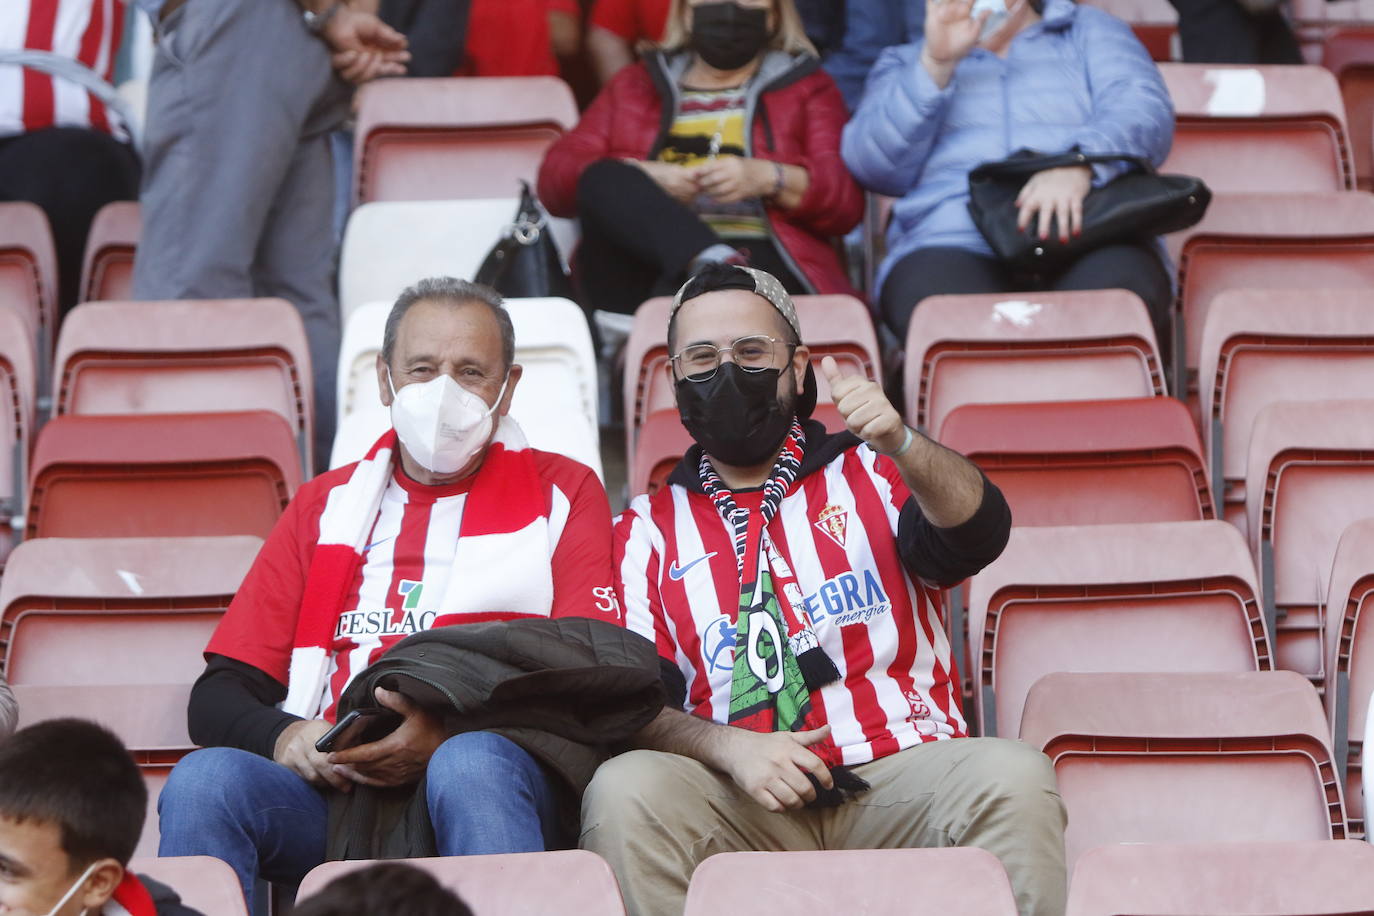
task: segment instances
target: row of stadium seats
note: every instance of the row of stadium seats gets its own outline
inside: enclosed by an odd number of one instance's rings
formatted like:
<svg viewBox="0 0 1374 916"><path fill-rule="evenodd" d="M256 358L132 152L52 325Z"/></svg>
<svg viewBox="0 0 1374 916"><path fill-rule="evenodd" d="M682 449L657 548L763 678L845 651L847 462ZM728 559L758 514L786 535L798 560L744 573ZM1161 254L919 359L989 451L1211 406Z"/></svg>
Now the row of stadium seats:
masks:
<svg viewBox="0 0 1374 916"><path fill-rule="evenodd" d="M1130 845L1098 849L1082 857L1074 870L1066 916L1115 916L1148 912L1157 916L1288 916L1319 913L1366 916L1374 896L1374 850L1364 843L1338 842ZM741 892L794 916L826 916L838 912L885 914L918 900L922 912L956 912L965 916L1015 916L1017 910L1006 874L997 858L979 848L723 853L706 859L691 878L684 916L711 916L736 910ZM591 852L575 851L403 860L433 875L482 916L516 916L549 910L553 900L567 916L625 916L616 879L605 862ZM133 860L132 869L183 890L183 901L208 916L245 916L242 895L231 871L220 861L206 857ZM329 862L314 869L303 882L297 899L303 899L344 874L376 864L372 861Z"/></svg>

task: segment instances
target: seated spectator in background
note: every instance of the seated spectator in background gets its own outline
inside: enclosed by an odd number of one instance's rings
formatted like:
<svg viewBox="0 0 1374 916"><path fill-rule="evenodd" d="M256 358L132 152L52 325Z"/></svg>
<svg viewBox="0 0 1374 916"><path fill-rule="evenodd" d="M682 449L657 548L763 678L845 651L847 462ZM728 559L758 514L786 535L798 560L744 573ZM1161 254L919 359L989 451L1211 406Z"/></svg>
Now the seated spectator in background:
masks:
<svg viewBox="0 0 1374 916"><path fill-rule="evenodd" d="M830 239L849 231L862 216L863 196L840 160L838 139L847 114L841 96L815 56L791 0L745 0L741 2L674 1L665 42L640 63L625 69L602 91L577 126L549 149L539 174L539 194L552 214L581 219L583 239L574 256L574 274L584 307L629 313L652 295L671 294L694 266L710 261L745 261L773 272L790 292L850 293L845 271Z"/></svg>
<svg viewBox="0 0 1374 916"><path fill-rule="evenodd" d="M0 741L10 736L17 726L19 712L17 704L13 694L3 675L0 675Z"/></svg>
<svg viewBox="0 0 1374 916"><path fill-rule="evenodd" d="M108 916L200 916L197 912L181 904L175 891L126 869L142 834L148 794L138 767L118 738L98 724L74 719L43 721L19 731L0 746L0 911L70 916L98 913Z"/></svg>
<svg viewBox="0 0 1374 916"><path fill-rule="evenodd" d="M486 731L449 735L438 717L400 694L378 688L376 700L405 718L387 737L329 755L316 750L316 742L331 728L339 696L355 676L409 634L472 621L579 616L621 622L612 584L609 505L595 472L567 457L530 449L508 409L522 370L514 361L513 328L497 294L485 287L441 277L422 281L401 294L388 318L377 373L381 401L390 407L393 425L362 461L326 473L302 487L279 520L207 647L208 666L190 694L189 735L202 748L177 764L160 799L161 855L214 855L235 868L251 901L256 877L294 883L325 857L327 797L355 786L407 786L426 776L428 808L440 855L538 851L557 841L554 789L542 765L514 742Z"/></svg>
<svg viewBox="0 0 1374 916"><path fill-rule="evenodd" d="M910 43L922 38L926 4L920 0L846 0L844 7L844 22L839 46L827 56L825 67L840 89L851 111L856 109L862 96L866 80L881 52L888 47Z"/></svg>
<svg viewBox="0 0 1374 916"><path fill-rule="evenodd" d="M292 909L293 916L354 916L358 914L395 914L399 916L472 916L472 911L457 895L447 889L428 873L412 866L396 863L384 863L352 871L335 879L315 895L297 902Z"/></svg>
<svg viewBox="0 0 1374 916"><path fill-rule="evenodd" d="M887 234L888 252L877 277L882 317L902 341L917 302L930 295L1044 290L1127 289L1139 295L1150 309L1161 346L1167 347L1173 281L1162 246L1151 240L1105 246L1087 253L1055 277L1017 276L999 264L968 212L968 172L984 161L1003 159L1021 147L1055 155L1067 151L1129 154L1161 164L1173 140L1173 108L1161 75L1128 25L1103 11L1064 0L1042 0L1010 0L1005 14L972 16L972 0L928 0L922 41L884 51L869 79L860 107L844 132L844 159L861 185L897 199ZM1128 164L1113 164L1042 170L1025 183L1019 206L1020 220L1041 238L1077 233L1086 194L1129 169Z"/></svg>
<svg viewBox="0 0 1374 916"><path fill-rule="evenodd" d="M635 61L635 50L645 44L656 44L663 41L672 0L593 0L587 31L587 49L599 82L604 85L621 69ZM821 55L839 45L844 31L846 0L794 0L806 34Z"/></svg>
<svg viewBox="0 0 1374 916"><path fill-rule="evenodd" d="M133 275L133 296L140 300L279 297L291 302L300 314L308 337L314 380L314 453L317 467L327 467L334 430L340 314L334 290L333 179L329 136L348 116L351 85L406 72L405 38L375 16L376 0L194 0L135 0L151 17L157 36L143 145L146 167L141 197L142 230Z"/></svg>
<svg viewBox="0 0 1374 916"><path fill-rule="evenodd" d="M517 76L556 75L560 73L559 59L575 56L579 49L581 13L577 0L470 0L465 56L454 76Z"/></svg>
<svg viewBox="0 0 1374 916"><path fill-rule="evenodd" d="M78 302L84 249L92 219L104 204L138 197L140 166L127 125L119 112L111 83L125 19L125 0L109 3L84 0L7 0L0 7L0 201L28 201L42 207L52 228L58 261L58 302L63 313Z"/></svg>
<svg viewBox="0 0 1374 916"><path fill-rule="evenodd" d="M817 387L793 303L774 278L760 271L711 264L687 282L673 303L667 336L679 413L694 442L661 491L637 498L616 524L614 561L628 628L657 642L670 701L638 738L639 748L604 762L584 797L582 846L605 857L617 875L629 910L641 916L680 914L692 870L710 854L744 850L852 849L960 845L982 847L1001 858L1024 916L1063 916L1065 897L1064 812L1049 759L1022 742L968 735L936 586L958 583L998 557L1008 538L1012 516L999 490L970 462L906 427L876 382L843 375L829 356L822 365L849 431L831 436L811 415Z"/></svg>

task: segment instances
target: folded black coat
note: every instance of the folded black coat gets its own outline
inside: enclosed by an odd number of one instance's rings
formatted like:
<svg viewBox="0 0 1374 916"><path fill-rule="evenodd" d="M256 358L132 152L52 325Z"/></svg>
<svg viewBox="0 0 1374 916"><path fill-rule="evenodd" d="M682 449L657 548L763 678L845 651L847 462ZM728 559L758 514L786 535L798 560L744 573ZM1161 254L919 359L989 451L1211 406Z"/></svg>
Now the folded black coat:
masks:
<svg viewBox="0 0 1374 916"><path fill-rule="evenodd" d="M583 617L464 624L439 628L409 636L357 676L340 697L338 716L357 708L375 707L375 687L398 691L441 717L451 733L483 730L504 736L538 759L560 783L564 825L575 837L581 796L599 764L658 714L665 701L657 652L652 642L613 624ZM387 790L358 785L349 793L330 793L328 859L431 857L437 854L423 781Z"/></svg>

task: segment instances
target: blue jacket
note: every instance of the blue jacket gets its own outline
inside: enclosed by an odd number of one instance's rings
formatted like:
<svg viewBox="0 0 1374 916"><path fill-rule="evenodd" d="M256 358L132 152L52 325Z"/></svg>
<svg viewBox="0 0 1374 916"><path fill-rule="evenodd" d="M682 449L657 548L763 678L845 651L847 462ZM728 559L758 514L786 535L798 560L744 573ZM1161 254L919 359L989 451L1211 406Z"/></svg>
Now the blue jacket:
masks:
<svg viewBox="0 0 1374 916"><path fill-rule="evenodd" d="M850 110L856 110L863 94L865 82L884 48L919 40L923 34L925 11L925 0L845 0L843 37L840 46L826 57L824 66L838 85Z"/></svg>
<svg viewBox="0 0 1374 916"><path fill-rule="evenodd" d="M982 162L1001 159L1024 147L1053 155L1075 148L1088 153L1130 153L1159 165L1169 153L1173 132L1173 106L1160 73L1127 24L1104 12L1066 0L1047 0L1043 19L1014 38L1005 60L978 47L959 63L949 85L941 91L919 63L922 41L885 50L874 68L858 111L843 132L842 159L863 187L896 198L887 238L888 252L876 278L879 289L895 261L920 248L947 245L989 255L993 254L968 214L968 172ZM1095 165L1094 186L1101 186L1125 170L1126 165Z"/></svg>

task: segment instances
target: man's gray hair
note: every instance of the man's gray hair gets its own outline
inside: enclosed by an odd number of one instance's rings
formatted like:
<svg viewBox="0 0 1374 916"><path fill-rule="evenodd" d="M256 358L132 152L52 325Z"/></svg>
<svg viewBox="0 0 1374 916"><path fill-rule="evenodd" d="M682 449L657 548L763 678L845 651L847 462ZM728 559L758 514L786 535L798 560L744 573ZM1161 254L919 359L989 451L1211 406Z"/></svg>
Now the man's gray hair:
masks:
<svg viewBox="0 0 1374 916"><path fill-rule="evenodd" d="M513 364L515 344L513 324L499 293L487 286L446 276L423 279L404 290L397 299L386 321L382 349L383 360L390 364L400 322L411 306L418 302L434 300L451 302L456 304L479 303L487 306L495 317L500 328L502 343L502 359L507 370Z"/></svg>
<svg viewBox="0 0 1374 916"><path fill-rule="evenodd" d="M0 742L9 737L15 730L18 720L18 708L17 703L8 685L2 676L0 676Z"/></svg>

